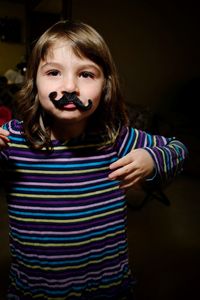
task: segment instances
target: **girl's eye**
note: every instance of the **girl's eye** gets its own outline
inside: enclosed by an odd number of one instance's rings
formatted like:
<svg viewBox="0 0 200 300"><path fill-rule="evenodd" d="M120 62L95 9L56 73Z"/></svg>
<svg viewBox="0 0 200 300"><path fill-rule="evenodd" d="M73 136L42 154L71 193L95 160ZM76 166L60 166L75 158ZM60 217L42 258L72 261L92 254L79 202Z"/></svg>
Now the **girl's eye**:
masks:
<svg viewBox="0 0 200 300"><path fill-rule="evenodd" d="M87 78L94 78L95 75L91 72L86 71L82 71L84 72L81 72L80 77Z"/></svg>
<svg viewBox="0 0 200 300"><path fill-rule="evenodd" d="M58 76L59 75L59 71L57 70L50 70L52 71L48 71L47 74L49 76Z"/></svg>

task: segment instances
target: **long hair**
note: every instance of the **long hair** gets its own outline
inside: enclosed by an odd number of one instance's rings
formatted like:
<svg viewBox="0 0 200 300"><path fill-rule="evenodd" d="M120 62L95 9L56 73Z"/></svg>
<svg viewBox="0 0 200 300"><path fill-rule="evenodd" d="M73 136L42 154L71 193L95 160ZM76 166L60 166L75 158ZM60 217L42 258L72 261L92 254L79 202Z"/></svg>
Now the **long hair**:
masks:
<svg viewBox="0 0 200 300"><path fill-rule="evenodd" d="M37 94L36 80L37 72L40 61L45 59L49 51L58 40L69 42L75 54L79 57L85 57L91 60L102 68L105 79L105 83L99 105L95 112L89 117L89 121L87 131L91 130L102 135L105 142L117 135L120 127L127 124L128 122L125 106L121 91L118 77L115 65L107 45L99 33L90 26L82 22L64 21L59 21L42 34L36 43L31 54L26 74L26 79L24 84L18 95L17 109L19 118L23 120L25 137L33 148L40 148L44 147L49 148L51 143L50 136L50 128L51 124L50 117L46 114L39 101Z"/></svg>

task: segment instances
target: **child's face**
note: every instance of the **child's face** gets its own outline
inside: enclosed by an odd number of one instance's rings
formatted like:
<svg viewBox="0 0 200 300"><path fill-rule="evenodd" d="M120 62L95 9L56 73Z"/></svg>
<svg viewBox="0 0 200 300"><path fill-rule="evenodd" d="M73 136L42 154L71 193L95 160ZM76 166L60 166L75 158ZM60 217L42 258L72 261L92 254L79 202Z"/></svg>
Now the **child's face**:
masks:
<svg viewBox="0 0 200 300"><path fill-rule="evenodd" d="M96 64L88 58L81 58L75 55L70 46L65 42L57 42L51 49L45 59L40 61L37 73L36 82L39 100L43 108L51 114L51 115L57 122L62 121L66 121L66 124L75 124L76 122L85 124L89 116L95 111L99 104L105 80L102 69ZM61 109L54 106L49 97L50 92L57 92L57 96L56 99L60 99L63 95L63 91L68 93L75 92L79 99L81 99L85 106L88 104L88 99L92 99L92 108L87 111L81 111L72 104L66 106Z"/></svg>

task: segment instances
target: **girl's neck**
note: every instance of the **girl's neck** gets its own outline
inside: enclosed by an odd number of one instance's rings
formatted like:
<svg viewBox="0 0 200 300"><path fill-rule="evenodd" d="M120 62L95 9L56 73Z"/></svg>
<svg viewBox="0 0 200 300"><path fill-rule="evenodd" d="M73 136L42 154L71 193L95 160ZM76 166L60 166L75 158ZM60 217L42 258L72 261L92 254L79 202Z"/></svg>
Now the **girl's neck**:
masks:
<svg viewBox="0 0 200 300"><path fill-rule="evenodd" d="M81 122L72 124L70 124L65 121L57 123L56 121L51 127L51 140L59 140L64 141L79 137L80 136L84 133L86 127L86 123Z"/></svg>

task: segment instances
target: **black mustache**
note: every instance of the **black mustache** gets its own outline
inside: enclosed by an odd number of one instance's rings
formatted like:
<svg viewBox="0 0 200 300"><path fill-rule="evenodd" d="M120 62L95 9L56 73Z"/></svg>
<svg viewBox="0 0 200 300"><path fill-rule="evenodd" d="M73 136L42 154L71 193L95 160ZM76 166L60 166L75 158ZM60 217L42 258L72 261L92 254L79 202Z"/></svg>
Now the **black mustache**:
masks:
<svg viewBox="0 0 200 300"><path fill-rule="evenodd" d="M56 100L55 99L57 95L57 92L51 92L49 95L50 100L52 101L56 108L60 108L59 109L66 105L70 103L72 103L80 110L85 111L89 110L92 106L92 100L89 99L88 102L89 103L85 106L81 100L77 97L76 92L69 93L67 92L63 92L63 96L60 99Z"/></svg>

